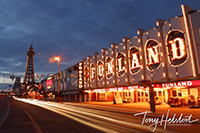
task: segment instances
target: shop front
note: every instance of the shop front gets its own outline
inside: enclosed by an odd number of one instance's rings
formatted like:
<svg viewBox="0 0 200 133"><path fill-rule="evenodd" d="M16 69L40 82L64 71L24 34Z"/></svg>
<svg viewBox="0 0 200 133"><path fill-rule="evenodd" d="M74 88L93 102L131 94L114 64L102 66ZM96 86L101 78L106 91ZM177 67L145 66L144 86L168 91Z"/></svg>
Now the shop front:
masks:
<svg viewBox="0 0 200 133"><path fill-rule="evenodd" d="M154 87L154 93L155 101L159 102L160 103L168 103L169 99L171 98L175 98L181 100L181 104L184 105L188 105L188 103L192 100L196 103L198 103L198 100L200 96L200 80L190 80L188 81L182 81L166 83L155 84L151 85ZM149 102L149 88L147 87L134 86L130 86L128 87L121 87L111 88L101 89L87 90L83 91L88 95L88 101L113 101L115 97L120 97L124 103L127 102Z"/></svg>
<svg viewBox="0 0 200 133"><path fill-rule="evenodd" d="M65 101L68 102L66 101L75 102L79 101L80 98L79 91L67 91L65 92L61 92L61 96L64 102Z"/></svg>
<svg viewBox="0 0 200 133"><path fill-rule="evenodd" d="M200 94L200 80L191 80L189 81L182 81L167 83L158 84L154 84L154 91L155 97L156 97L160 98L162 102L169 102L170 97L171 98L175 98L180 100L182 105L189 105L190 103L191 102L198 103L198 101Z"/></svg>
<svg viewBox="0 0 200 133"><path fill-rule="evenodd" d="M130 86L128 87L121 87L111 88L101 89L85 90L84 92L89 94L90 96L90 100L88 101L102 101L109 102L114 101L115 98L118 97L123 101L121 102L137 102L136 98L137 96L136 97L136 92L138 89L142 89L138 86Z"/></svg>

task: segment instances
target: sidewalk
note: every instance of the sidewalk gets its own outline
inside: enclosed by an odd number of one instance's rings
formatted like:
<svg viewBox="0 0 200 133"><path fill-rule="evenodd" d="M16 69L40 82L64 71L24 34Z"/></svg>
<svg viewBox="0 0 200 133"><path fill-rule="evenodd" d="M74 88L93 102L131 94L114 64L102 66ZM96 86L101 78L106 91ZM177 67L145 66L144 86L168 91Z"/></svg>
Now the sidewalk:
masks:
<svg viewBox="0 0 200 133"><path fill-rule="evenodd" d="M78 104L77 106L81 106L88 105L91 107L89 108L97 108L101 110L105 110L117 112L131 114L135 114L145 112L146 110L150 111L150 104L148 103L141 103L143 102L137 103L129 103L117 104L113 104L113 102L81 102L83 105ZM168 119L169 118L173 118L174 115L177 115L174 117L179 118L182 113L182 118L185 118L185 116L190 116L191 114L191 121L197 119L199 119L198 123L197 121L196 123L200 124L200 108L188 108L188 106L176 107L170 107L170 106L166 104L162 104L160 105L156 105L156 112L154 113L149 113L148 112L147 117L152 117L161 118L163 114L165 119L168 113L169 115ZM99 105L97 106L91 106L93 105ZM66 103L68 102L63 102Z"/></svg>

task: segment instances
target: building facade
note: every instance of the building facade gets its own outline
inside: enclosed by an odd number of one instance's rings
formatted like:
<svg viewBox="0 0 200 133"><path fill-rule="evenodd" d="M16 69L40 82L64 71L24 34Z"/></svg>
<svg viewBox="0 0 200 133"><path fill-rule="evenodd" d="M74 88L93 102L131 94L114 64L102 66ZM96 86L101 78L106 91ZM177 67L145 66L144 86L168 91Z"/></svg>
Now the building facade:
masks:
<svg viewBox="0 0 200 133"><path fill-rule="evenodd" d="M123 38L123 43L118 44L112 43L110 49L103 48L101 53L95 53L94 56L88 56L87 59L83 59L81 66L82 68L81 72L83 77L79 89L84 89L85 101L113 101L114 97L118 96L124 99L130 99L135 102L149 102L149 91L148 87L138 86L139 81L146 80L150 81L154 86L155 96L160 98L164 103L171 97L184 98L186 102L189 95L194 95L196 101L200 95L200 79L199 81L200 71L199 63L200 55L200 18L200 12L194 10L188 6L182 5L182 15L178 17L168 19L167 22L161 19L157 19L157 27L152 29L145 30L141 29L138 30L138 36L130 38L126 37Z"/></svg>
<svg viewBox="0 0 200 133"><path fill-rule="evenodd" d="M63 101L78 101L80 100L79 97L78 79L78 64L76 64L72 66L61 71L60 72L59 77L57 73L53 75L48 77L49 78L44 79L41 81L42 87L47 95L47 97L55 98L57 96L58 88L58 80L60 80L60 87L59 85L60 96L61 96Z"/></svg>
<svg viewBox="0 0 200 133"><path fill-rule="evenodd" d="M123 41L121 44L112 43L110 49L102 48L102 52L100 53L95 52L94 56L90 56L75 65L60 72L60 78L58 74L54 74L50 81L44 80L43 85L50 88L48 91L57 92L58 80L60 80L60 91L63 101L113 101L114 97L119 97L125 100L130 100L134 102L149 102L149 88L144 86L139 86L139 81L150 81L154 89L154 96L158 98L163 102L167 102L169 98L182 98L185 103L187 103L188 97L192 95L197 101L200 96L200 69L199 65L200 59L200 10L197 11L185 5L181 5L183 15L179 16L180 17L171 18L166 21L157 18L157 27L148 30L138 29L137 36L130 38L124 36Z"/></svg>

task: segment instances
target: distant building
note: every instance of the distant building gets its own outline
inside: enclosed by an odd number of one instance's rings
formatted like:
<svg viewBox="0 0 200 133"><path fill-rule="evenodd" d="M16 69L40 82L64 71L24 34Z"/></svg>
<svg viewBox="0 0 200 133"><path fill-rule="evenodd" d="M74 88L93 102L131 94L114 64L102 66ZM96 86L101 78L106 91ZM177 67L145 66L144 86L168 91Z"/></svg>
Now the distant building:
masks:
<svg viewBox="0 0 200 133"><path fill-rule="evenodd" d="M20 95L21 87L21 78L20 77L16 77L15 80L14 84L12 90L13 88L13 92L17 95Z"/></svg>

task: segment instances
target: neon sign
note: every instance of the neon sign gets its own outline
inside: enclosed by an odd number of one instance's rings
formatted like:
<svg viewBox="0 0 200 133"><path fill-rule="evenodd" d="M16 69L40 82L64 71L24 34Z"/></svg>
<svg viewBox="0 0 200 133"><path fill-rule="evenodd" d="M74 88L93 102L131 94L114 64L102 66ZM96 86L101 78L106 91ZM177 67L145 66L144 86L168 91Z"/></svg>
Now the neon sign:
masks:
<svg viewBox="0 0 200 133"><path fill-rule="evenodd" d="M168 42L171 44L172 48L172 60L179 59L181 59L186 56L186 48L185 50L186 46L184 44L184 39L180 38L176 38L173 40ZM177 47L176 43L177 44L178 42L179 46Z"/></svg>
<svg viewBox="0 0 200 133"><path fill-rule="evenodd" d="M112 77L113 73L113 67L114 69L113 63L113 59L111 57L107 57L106 62L106 76L108 79Z"/></svg>
<svg viewBox="0 0 200 133"><path fill-rule="evenodd" d="M95 68L94 64L91 64L91 78L90 78L92 82L95 80Z"/></svg>
<svg viewBox="0 0 200 133"><path fill-rule="evenodd" d="M53 80L54 79L50 78L46 80L46 87L49 88L53 85Z"/></svg>
<svg viewBox="0 0 200 133"><path fill-rule="evenodd" d="M128 87L123 87L109 88L100 89L88 90L84 90L84 92L92 93L95 92L113 92L126 90L130 90L135 91L137 89L143 89L143 87L137 86L130 86Z"/></svg>
<svg viewBox="0 0 200 133"><path fill-rule="evenodd" d="M104 72L103 74L104 70L103 63L102 61L98 61L97 64L97 79L100 80L103 78Z"/></svg>
<svg viewBox="0 0 200 133"><path fill-rule="evenodd" d="M41 83L39 83L38 88L39 89L41 89L41 85L42 87Z"/></svg>
<svg viewBox="0 0 200 133"><path fill-rule="evenodd" d="M139 53L139 49L136 47L131 47L129 51L130 61L129 59L130 63L130 71L132 74L136 74L140 69L141 68L140 63Z"/></svg>
<svg viewBox="0 0 200 133"><path fill-rule="evenodd" d="M103 79L103 76L106 76L107 79L109 79L116 74L119 78L125 75L126 69L127 71L126 64L126 63L130 63L127 66L128 66L131 74L135 75L139 72L142 67L146 65L147 70L152 71L154 71L158 69L161 65L162 58L162 54L160 50L160 43L156 40L152 39L148 39L145 44L144 46L144 50L145 56L141 58L140 52L141 52L138 47L134 46L130 46L130 48L128 52L128 57L124 56L126 55L122 52L118 52L115 56L114 53L113 51L112 54L113 56L109 57L106 57L105 62L101 61L100 60L91 65L90 66L90 72L86 66L85 69L85 76L86 80L84 79L85 82L87 82L89 73L90 73L90 77L91 81L95 81L95 79L99 80L99 81ZM176 67L183 64L188 59L187 48L188 48L186 44L185 37L183 32L178 30L171 30L166 37L165 41L167 53L163 54L168 54L163 57L167 57L170 64L172 66ZM122 50L123 49L116 46L115 45L116 51L118 51ZM145 63L141 65L141 59L145 59ZM107 82L107 84L110 84L111 82L116 83L115 79L112 81ZM128 62L125 61L126 57L127 58L128 58ZM113 68L115 64L113 64L116 63L116 68ZM114 56L115 57L116 56L116 59L114 63ZM141 78L145 77L141 74ZM165 65L163 62L163 67L165 67ZM114 70L116 69L116 73L114 73L115 71ZM167 73L163 73L163 75L165 74Z"/></svg>
<svg viewBox="0 0 200 133"><path fill-rule="evenodd" d="M153 84L154 87L159 88L163 88L178 87L188 87L199 86L199 84L200 80L196 80L192 81L187 81L173 82L167 83L157 84Z"/></svg>
<svg viewBox="0 0 200 133"><path fill-rule="evenodd" d="M160 64L160 58L159 49L159 45L157 41L155 40L148 40L146 44L146 52L145 50L146 54L146 61L147 67L150 71L154 70L158 68Z"/></svg>
<svg viewBox="0 0 200 133"><path fill-rule="evenodd" d="M175 66L183 64L187 59L187 53L185 41L184 34L182 32L178 31L171 31L168 36L167 38L167 42L168 54L169 63L173 65L171 66Z"/></svg>
<svg viewBox="0 0 200 133"><path fill-rule="evenodd" d="M83 87L83 63L81 62L79 63L78 64L78 86L81 90Z"/></svg>
<svg viewBox="0 0 200 133"><path fill-rule="evenodd" d="M119 77L123 76L124 73L125 75L125 63L124 62L125 58L123 54L124 53L120 53L120 51L117 55L117 67L116 65L117 74Z"/></svg>
<svg viewBox="0 0 200 133"><path fill-rule="evenodd" d="M89 80L89 71L88 67L85 67L84 70L84 82L88 82Z"/></svg>

